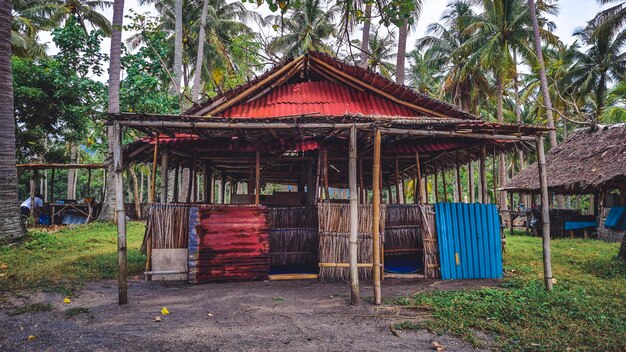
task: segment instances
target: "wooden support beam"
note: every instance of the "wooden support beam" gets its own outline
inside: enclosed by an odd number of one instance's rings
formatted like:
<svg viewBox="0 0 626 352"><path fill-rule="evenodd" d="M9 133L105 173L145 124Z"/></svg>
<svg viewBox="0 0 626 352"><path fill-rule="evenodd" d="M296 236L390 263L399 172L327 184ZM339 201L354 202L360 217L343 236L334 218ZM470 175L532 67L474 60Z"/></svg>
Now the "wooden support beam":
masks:
<svg viewBox="0 0 626 352"><path fill-rule="evenodd" d="M424 199L425 193L425 192L423 188L422 175L420 161L420 157L419 152L415 151L416 171L416 179L415 183L416 183L415 197L417 201L416 203L423 204L426 202L425 197Z"/></svg>
<svg viewBox="0 0 626 352"><path fill-rule="evenodd" d="M163 149L161 156L161 194L160 203L167 203L168 199L168 186L169 164L169 154L167 149Z"/></svg>
<svg viewBox="0 0 626 352"><path fill-rule="evenodd" d="M54 194L54 189L55 173L55 169L52 169L51 173L50 186L50 191L49 196L50 202L54 202L55 199Z"/></svg>
<svg viewBox="0 0 626 352"><path fill-rule="evenodd" d="M480 197L479 202L485 204L487 201L487 190L486 167L486 146L482 145L481 149L479 165L480 185Z"/></svg>
<svg viewBox="0 0 626 352"><path fill-rule="evenodd" d="M350 130L349 151L349 187L350 191L349 200L350 219L349 250L349 262L350 264L349 271L351 294L351 304L355 305L359 305L359 279L357 263L358 261L358 234L359 218L358 209L357 186L357 131L355 126Z"/></svg>
<svg viewBox="0 0 626 352"><path fill-rule="evenodd" d="M402 204L402 200L401 189L400 184L401 182L399 174L399 162L397 156L394 161L395 163L395 178L396 198L396 204Z"/></svg>
<svg viewBox="0 0 626 352"><path fill-rule="evenodd" d="M381 132L377 130L374 137L374 157L372 179L372 191L373 195L372 208L373 213L372 216L372 224L373 244L372 248L373 252L373 261L372 276L374 292L374 303L378 305L382 304L381 283L381 273L380 228L380 175L381 137Z"/></svg>
<svg viewBox="0 0 626 352"><path fill-rule="evenodd" d="M444 203L449 201L448 200L447 186L446 179L446 172L443 168L441 172L442 177L443 191L444 199Z"/></svg>
<svg viewBox="0 0 626 352"><path fill-rule="evenodd" d="M435 170L434 175L434 189L435 203L439 203L439 190L438 175L437 170Z"/></svg>
<svg viewBox="0 0 626 352"><path fill-rule="evenodd" d="M91 169L88 169L88 173L87 188L87 196L91 197L91 184L92 174Z"/></svg>
<svg viewBox="0 0 626 352"><path fill-rule="evenodd" d="M155 143L153 153L153 161L151 178L150 201L154 203L155 197L156 183L157 161L159 145L159 139L160 135L158 133L155 138Z"/></svg>
<svg viewBox="0 0 626 352"><path fill-rule="evenodd" d="M116 211L117 231L118 265L118 300L119 304L125 304L128 302L127 287L127 251L126 228L126 220L124 204L123 175L122 148L122 127L117 123L113 123L113 167L114 171Z"/></svg>
<svg viewBox="0 0 626 352"><path fill-rule="evenodd" d="M261 190L260 173L260 152L256 152L255 174L255 204L258 205L260 204L260 194Z"/></svg>
<svg viewBox="0 0 626 352"><path fill-rule="evenodd" d="M203 199L204 203L206 204L210 203L211 192L210 191L211 186L210 183L211 183L210 176L211 169L209 164L210 163L206 162L203 165L203 187L204 185L203 192L204 190Z"/></svg>
<svg viewBox="0 0 626 352"><path fill-rule="evenodd" d="M430 202L428 191L429 182L428 181L428 176L425 176L424 179L424 202L427 204L431 203Z"/></svg>
<svg viewBox="0 0 626 352"><path fill-rule="evenodd" d="M540 185L541 191L541 199L543 230L543 254L544 276L545 287L547 291L552 291L553 285L551 262L550 231L549 202L549 197L547 181L546 164L544 146L544 137L542 135L536 139L536 145Z"/></svg>
<svg viewBox="0 0 626 352"><path fill-rule="evenodd" d="M467 165L468 175L468 185L469 201L470 203L474 203L475 201L474 184L475 184L474 179L475 181L474 173L473 164L470 151L468 151L468 160L469 160Z"/></svg>
<svg viewBox="0 0 626 352"><path fill-rule="evenodd" d="M180 162L178 162L175 169L174 170L174 183L173 188L174 186L173 193L173 197L172 201L175 202L179 202L179 190L180 184L179 186L180 180L179 176L180 172Z"/></svg>
<svg viewBox="0 0 626 352"><path fill-rule="evenodd" d="M322 167L323 177L324 191L325 199L328 200L330 199L329 190L328 169L328 151L326 150L322 150Z"/></svg>
<svg viewBox="0 0 626 352"><path fill-rule="evenodd" d="M379 129L386 134L413 136L429 136L433 137L462 138L492 140L519 141L535 141L535 136L523 136L509 135L495 134L472 132L435 131L434 130L412 129L388 128L381 128Z"/></svg>

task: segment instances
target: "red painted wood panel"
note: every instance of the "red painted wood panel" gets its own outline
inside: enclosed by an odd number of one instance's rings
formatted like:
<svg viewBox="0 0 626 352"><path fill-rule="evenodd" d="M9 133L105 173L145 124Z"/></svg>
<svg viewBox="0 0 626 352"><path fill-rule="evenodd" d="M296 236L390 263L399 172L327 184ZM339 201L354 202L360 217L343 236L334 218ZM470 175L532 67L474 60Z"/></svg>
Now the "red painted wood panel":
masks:
<svg viewBox="0 0 626 352"><path fill-rule="evenodd" d="M203 282L263 280L268 278L270 261L269 248L269 234L265 207L238 207L227 206L223 207L200 208L198 212L198 222L196 226L196 231L198 238L198 251L196 267L196 282Z"/></svg>

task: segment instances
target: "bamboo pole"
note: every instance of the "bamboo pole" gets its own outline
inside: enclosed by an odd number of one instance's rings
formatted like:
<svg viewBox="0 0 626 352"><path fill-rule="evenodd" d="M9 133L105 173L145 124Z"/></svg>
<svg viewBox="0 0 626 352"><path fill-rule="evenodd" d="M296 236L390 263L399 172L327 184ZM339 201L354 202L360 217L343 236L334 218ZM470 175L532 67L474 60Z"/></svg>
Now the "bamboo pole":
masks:
<svg viewBox="0 0 626 352"><path fill-rule="evenodd" d="M429 186L428 180L428 176L425 176L423 181L424 189L424 200L426 204L429 204L430 202L428 191L428 184Z"/></svg>
<svg viewBox="0 0 626 352"><path fill-rule="evenodd" d="M363 166L363 159L359 158L358 162L359 170L359 199L360 197L359 203L362 204L366 204L366 199L365 194L366 196L364 183Z"/></svg>
<svg viewBox="0 0 626 352"><path fill-rule="evenodd" d="M55 201L54 192L54 187L55 173L55 169L52 169L51 173L50 186L50 191L49 196L50 202L54 202Z"/></svg>
<svg viewBox="0 0 626 352"><path fill-rule="evenodd" d="M328 169L328 152L327 150L323 150L323 155L322 153L323 159L322 161L323 165L323 172L324 192L325 198L328 202L330 199L329 190Z"/></svg>
<svg viewBox="0 0 626 352"><path fill-rule="evenodd" d="M543 232L543 254L544 276L545 286L547 291L552 291L553 285L551 262L550 233L549 202L549 198L547 180L545 155L544 146L544 136L539 136L536 140L536 145L541 193L542 212Z"/></svg>
<svg viewBox="0 0 626 352"><path fill-rule="evenodd" d="M359 305L359 280L357 262L358 264L358 227L359 223L357 189L357 131L355 126L350 131L349 158L349 185L350 193L349 197L350 211L350 224L349 247L349 261L350 265L349 270L351 293L351 305Z"/></svg>
<svg viewBox="0 0 626 352"><path fill-rule="evenodd" d="M377 130L374 137L374 159L373 166L372 189L373 193L372 210L373 212L372 217L373 259L372 277L373 283L375 304L379 305L382 301L381 286L381 268L380 264L381 260L380 243L380 178L381 136L381 132Z"/></svg>
<svg viewBox="0 0 626 352"><path fill-rule="evenodd" d="M480 184L481 185L480 190L480 202L484 204L487 202L487 190L486 167L486 147L484 144L481 148L481 151L479 164Z"/></svg>
<svg viewBox="0 0 626 352"><path fill-rule="evenodd" d="M471 161L471 157L469 154L467 169L468 171L468 184L469 200L470 204L475 202L474 183L474 177L473 162Z"/></svg>
<svg viewBox="0 0 626 352"><path fill-rule="evenodd" d="M462 195L462 187L460 171L460 167L457 161L456 166L456 172L457 192L457 197L459 202L463 202Z"/></svg>
<svg viewBox="0 0 626 352"><path fill-rule="evenodd" d="M260 152L257 151L256 154L255 176L255 204L258 206L260 203L260 191L261 193L260 184Z"/></svg>
<svg viewBox="0 0 626 352"><path fill-rule="evenodd" d="M396 204L402 204L401 190L400 185L399 166L399 161L397 157L395 159L395 178L396 198Z"/></svg>
<svg viewBox="0 0 626 352"><path fill-rule="evenodd" d="M126 226L126 219L124 206L123 181L122 142L122 128L118 123L114 123L113 128L113 146L115 191L117 228L118 266L118 300L119 304L125 304L128 302L127 287L127 261Z"/></svg>
<svg viewBox="0 0 626 352"><path fill-rule="evenodd" d="M206 205L210 202L210 177L209 173L210 171L210 167L208 162L203 163L203 181L204 187L203 192L204 190L203 200Z"/></svg>
<svg viewBox="0 0 626 352"><path fill-rule="evenodd" d="M441 173L442 177L443 191L444 199L444 203L449 201L448 200L447 187L447 186L445 174L446 174L446 171L442 169Z"/></svg>
<svg viewBox="0 0 626 352"><path fill-rule="evenodd" d="M179 186L180 181L179 177L180 169L180 162L178 162L175 169L174 170L174 181L173 188L174 186L173 192L173 196L172 201L175 202L179 202L179 192L180 184ZM143 173L142 176L143 178Z"/></svg>
<svg viewBox="0 0 626 352"><path fill-rule="evenodd" d="M151 201L154 202L155 197L156 183L157 162L159 141L159 134L157 134L155 138L155 142L153 156L153 161L151 185L150 194Z"/></svg>
<svg viewBox="0 0 626 352"><path fill-rule="evenodd" d="M424 203L424 193L422 187L423 187L421 171L420 159L419 152L415 151L416 169L416 179L415 183L416 183L415 197L417 201L416 204L418 201L420 205Z"/></svg>
<svg viewBox="0 0 626 352"><path fill-rule="evenodd" d="M439 192L438 175L437 170L435 170L434 175L434 193L435 203L439 203Z"/></svg>
<svg viewBox="0 0 626 352"><path fill-rule="evenodd" d="M161 194L160 203L167 203L168 199L168 188L169 156L168 149L164 149L161 154Z"/></svg>

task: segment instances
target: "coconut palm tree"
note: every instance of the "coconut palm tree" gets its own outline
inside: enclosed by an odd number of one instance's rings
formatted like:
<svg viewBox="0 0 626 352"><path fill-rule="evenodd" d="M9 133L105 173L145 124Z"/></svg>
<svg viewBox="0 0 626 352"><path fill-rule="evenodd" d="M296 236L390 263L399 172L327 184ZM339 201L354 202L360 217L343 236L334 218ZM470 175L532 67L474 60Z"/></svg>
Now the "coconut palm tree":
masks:
<svg viewBox="0 0 626 352"><path fill-rule="evenodd" d="M120 112L120 99L119 95L121 68L121 35L123 20L124 0L115 0L113 7L113 26L111 36L110 55L108 111L112 115ZM100 220L113 220L115 212L115 175L112 155L113 155L112 143L113 139L113 127L108 127L107 131L109 143L108 146L108 159L109 161L107 173L105 197L99 217Z"/></svg>
<svg viewBox="0 0 626 352"><path fill-rule="evenodd" d="M626 79L626 56L623 51L626 41L626 31L617 32L605 31L598 32L591 22L589 27L577 30L574 34L581 40L582 44L590 47L585 51L577 51L576 56L577 64L570 70L568 77L581 95L590 95L593 107L593 117L596 122L605 110L608 87L613 82L618 82Z"/></svg>
<svg viewBox="0 0 626 352"><path fill-rule="evenodd" d="M406 49L408 34L411 25L413 25L417 20L421 12L422 6L422 0L414 0L413 2L414 10L410 14L410 18L405 19L403 23L399 26L398 41L398 47L396 61L396 83L400 84L404 84L405 78Z"/></svg>
<svg viewBox="0 0 626 352"><path fill-rule="evenodd" d="M309 50L316 50L328 52L332 49L325 41L338 33L334 21L340 12L339 6L332 6L327 10L324 9L320 0L304 0L299 7L295 8L290 12L288 17L283 19L279 16L271 15L267 17L265 22L272 25L278 31L282 23L285 33L274 38L269 45L269 51L276 53L281 53L286 57L299 55Z"/></svg>
<svg viewBox="0 0 626 352"><path fill-rule="evenodd" d="M11 28L12 0L0 0L0 121L4 127L0 130L0 241L12 240L23 236L25 232L21 224L18 203L18 195L16 161L15 132L15 123L13 105L13 87L11 65L12 32Z"/></svg>
<svg viewBox="0 0 626 352"><path fill-rule="evenodd" d="M599 12L591 22L591 25L598 31L607 31L611 34L614 34L619 31L623 30L626 19L626 1L620 0L597 0L598 4L604 5L613 3L617 3L616 5Z"/></svg>
<svg viewBox="0 0 626 352"><path fill-rule="evenodd" d="M396 44L395 40L391 34L388 34L384 37L380 38L377 32L369 36L369 44L368 46L370 51L367 62L367 67L371 70L379 73L386 78L390 78L395 72L395 66L388 61L395 59L396 55L393 49Z"/></svg>

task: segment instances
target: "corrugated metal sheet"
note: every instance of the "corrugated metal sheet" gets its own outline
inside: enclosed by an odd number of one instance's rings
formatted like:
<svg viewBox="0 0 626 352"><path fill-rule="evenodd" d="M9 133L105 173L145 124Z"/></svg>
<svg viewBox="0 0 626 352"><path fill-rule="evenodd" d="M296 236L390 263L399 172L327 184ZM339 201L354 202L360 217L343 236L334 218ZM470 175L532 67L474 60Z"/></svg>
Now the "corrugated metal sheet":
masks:
<svg viewBox="0 0 626 352"><path fill-rule="evenodd" d="M492 204L443 203L435 204L436 224L440 257L441 279L461 279L502 278L502 246L500 234L500 220L497 207Z"/></svg>
<svg viewBox="0 0 626 352"><path fill-rule="evenodd" d="M268 227L265 207L235 206L204 208L191 208L190 213L189 270L189 282L196 283L231 281L263 280L268 278L270 264Z"/></svg>
<svg viewBox="0 0 626 352"><path fill-rule="evenodd" d="M267 94L249 102L236 105L222 112L218 116L236 118L261 118L297 115L318 114L328 116L343 116L347 114L382 115L404 116L408 117L417 115L414 111L380 96L366 91L359 91L346 85L329 81L318 81L314 82L306 82L284 85L275 88Z"/></svg>

